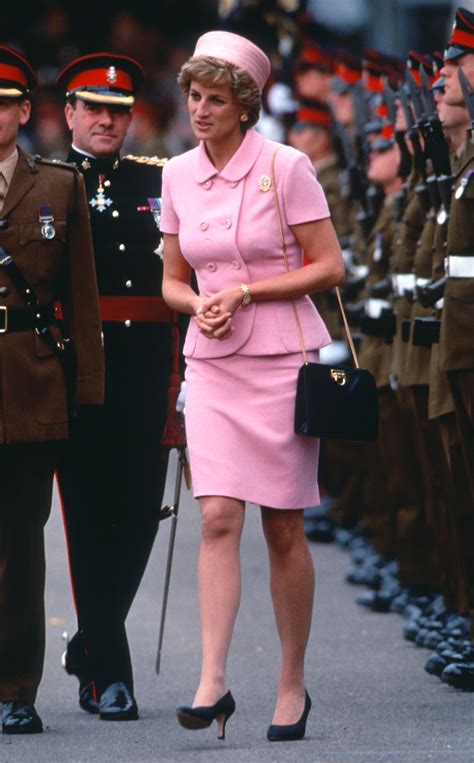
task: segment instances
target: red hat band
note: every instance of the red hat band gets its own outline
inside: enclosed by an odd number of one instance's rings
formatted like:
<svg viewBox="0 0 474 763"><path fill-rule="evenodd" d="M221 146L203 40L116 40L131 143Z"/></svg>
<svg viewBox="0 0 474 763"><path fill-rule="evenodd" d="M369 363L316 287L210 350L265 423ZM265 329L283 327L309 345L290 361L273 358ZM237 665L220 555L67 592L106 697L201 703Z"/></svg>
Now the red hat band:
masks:
<svg viewBox="0 0 474 763"><path fill-rule="evenodd" d="M19 84L27 90L28 88L28 82L26 77L23 71L19 68L8 64L0 63L0 80L6 80L10 82L14 82Z"/></svg>
<svg viewBox="0 0 474 763"><path fill-rule="evenodd" d="M324 111L308 108L303 107L298 110L297 115L297 122L305 122L323 126L329 127L331 118L329 113Z"/></svg>
<svg viewBox="0 0 474 763"><path fill-rule="evenodd" d="M464 31L458 28L454 28L449 45L460 45L460 46L474 49L474 30L472 33Z"/></svg>
<svg viewBox="0 0 474 763"><path fill-rule="evenodd" d="M103 87L106 88L116 88L123 91L133 92L133 85L131 76L125 72L112 66L105 69L92 69L80 72L68 83L67 90L69 92L83 88Z"/></svg>

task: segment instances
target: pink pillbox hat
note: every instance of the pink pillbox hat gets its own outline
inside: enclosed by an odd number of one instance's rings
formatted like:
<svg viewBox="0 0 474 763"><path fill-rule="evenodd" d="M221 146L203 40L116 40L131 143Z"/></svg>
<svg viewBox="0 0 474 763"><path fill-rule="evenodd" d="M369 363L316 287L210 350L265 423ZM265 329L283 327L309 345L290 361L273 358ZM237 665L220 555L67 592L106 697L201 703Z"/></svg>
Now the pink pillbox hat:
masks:
<svg viewBox="0 0 474 763"><path fill-rule="evenodd" d="M221 59L242 69L254 80L261 92L270 74L271 68L270 62L266 54L256 45L244 37L233 33L222 31L211 31L202 35L197 41L193 57L212 57Z"/></svg>

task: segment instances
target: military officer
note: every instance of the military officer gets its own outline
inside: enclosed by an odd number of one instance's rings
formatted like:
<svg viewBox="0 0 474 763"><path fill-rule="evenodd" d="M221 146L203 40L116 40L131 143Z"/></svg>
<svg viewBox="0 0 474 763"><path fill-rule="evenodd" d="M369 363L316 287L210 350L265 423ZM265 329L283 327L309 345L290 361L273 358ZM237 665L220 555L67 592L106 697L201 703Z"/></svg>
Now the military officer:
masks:
<svg viewBox="0 0 474 763"><path fill-rule="evenodd" d="M144 80L141 66L129 57L107 54L92 54L73 61L58 75L58 84L66 94L65 116L72 135L72 146L67 159L77 165L85 180L92 231L99 290L105 353L106 387L104 408L81 411L59 473L79 629L69 644L65 656L65 670L79 677L80 707L104 720L132 720L138 717L125 621L142 577L156 535L167 467L168 448L162 444L167 416L168 386L173 357L174 315L161 298L162 264L158 229L163 159L119 155L131 121L135 92Z"/></svg>
<svg viewBox="0 0 474 763"><path fill-rule="evenodd" d="M41 733L43 724L34 706L43 668L45 643L44 589L45 568L43 529L50 512L54 469L63 443L68 436L68 397L74 405L99 405L103 398L103 353L101 344L99 308L86 196L82 177L72 165L48 162L30 155L15 145L19 127L27 123L30 115L29 94L36 82L35 72L22 56L5 46L0 46L0 361L1 365L0 462L0 691L3 734ZM54 314L53 301L60 300L64 317L63 327L75 349L76 377L66 372L66 343Z"/></svg>

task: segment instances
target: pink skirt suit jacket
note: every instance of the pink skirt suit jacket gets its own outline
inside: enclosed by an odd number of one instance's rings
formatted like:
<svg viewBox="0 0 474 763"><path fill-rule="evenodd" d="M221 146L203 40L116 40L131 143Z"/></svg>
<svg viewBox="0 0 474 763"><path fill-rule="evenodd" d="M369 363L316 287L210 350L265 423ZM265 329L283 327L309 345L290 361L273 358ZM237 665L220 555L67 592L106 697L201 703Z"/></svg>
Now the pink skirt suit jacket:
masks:
<svg viewBox="0 0 474 763"><path fill-rule="evenodd" d="M186 361L186 428L195 497L210 495L227 496L273 508L302 508L319 503L317 480L318 440L293 435L293 421L297 371L302 362L301 348L291 301L276 300L250 304L233 315L234 335L220 342L203 337L191 319L184 346ZM272 189L268 189L272 159L276 149L275 176L291 270L301 266L303 254L289 226L329 217L327 202L309 159L297 150L265 139L252 128L248 130L239 149L220 173L209 160L203 145L170 160L164 168L161 231L178 235L182 254L195 271L200 294L207 297L229 286L266 279L285 272L285 268ZM309 297L296 299L306 347L311 357L316 358L318 349L331 341L328 331Z"/></svg>

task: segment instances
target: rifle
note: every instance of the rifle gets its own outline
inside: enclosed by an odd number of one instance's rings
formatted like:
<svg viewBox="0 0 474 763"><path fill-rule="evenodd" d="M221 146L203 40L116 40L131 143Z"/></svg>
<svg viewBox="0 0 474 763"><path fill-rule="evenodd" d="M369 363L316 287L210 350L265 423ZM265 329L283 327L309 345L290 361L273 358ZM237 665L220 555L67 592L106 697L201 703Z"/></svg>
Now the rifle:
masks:
<svg viewBox="0 0 474 763"><path fill-rule="evenodd" d="M412 171L413 162L412 157L408 149L405 138L405 132L402 130L395 130L395 139L399 147L401 156L398 174L405 181ZM385 77L383 87L383 92L384 100L387 106L389 120L395 127L396 119L396 95L388 83Z"/></svg>
<svg viewBox="0 0 474 763"><path fill-rule="evenodd" d="M438 221L441 223L446 221L450 208L453 179L449 154L449 147L445 138L428 78L426 73L422 67L420 71L421 83L421 90L431 136L431 152L430 156L435 173L439 199L441 208L438 215Z"/></svg>

